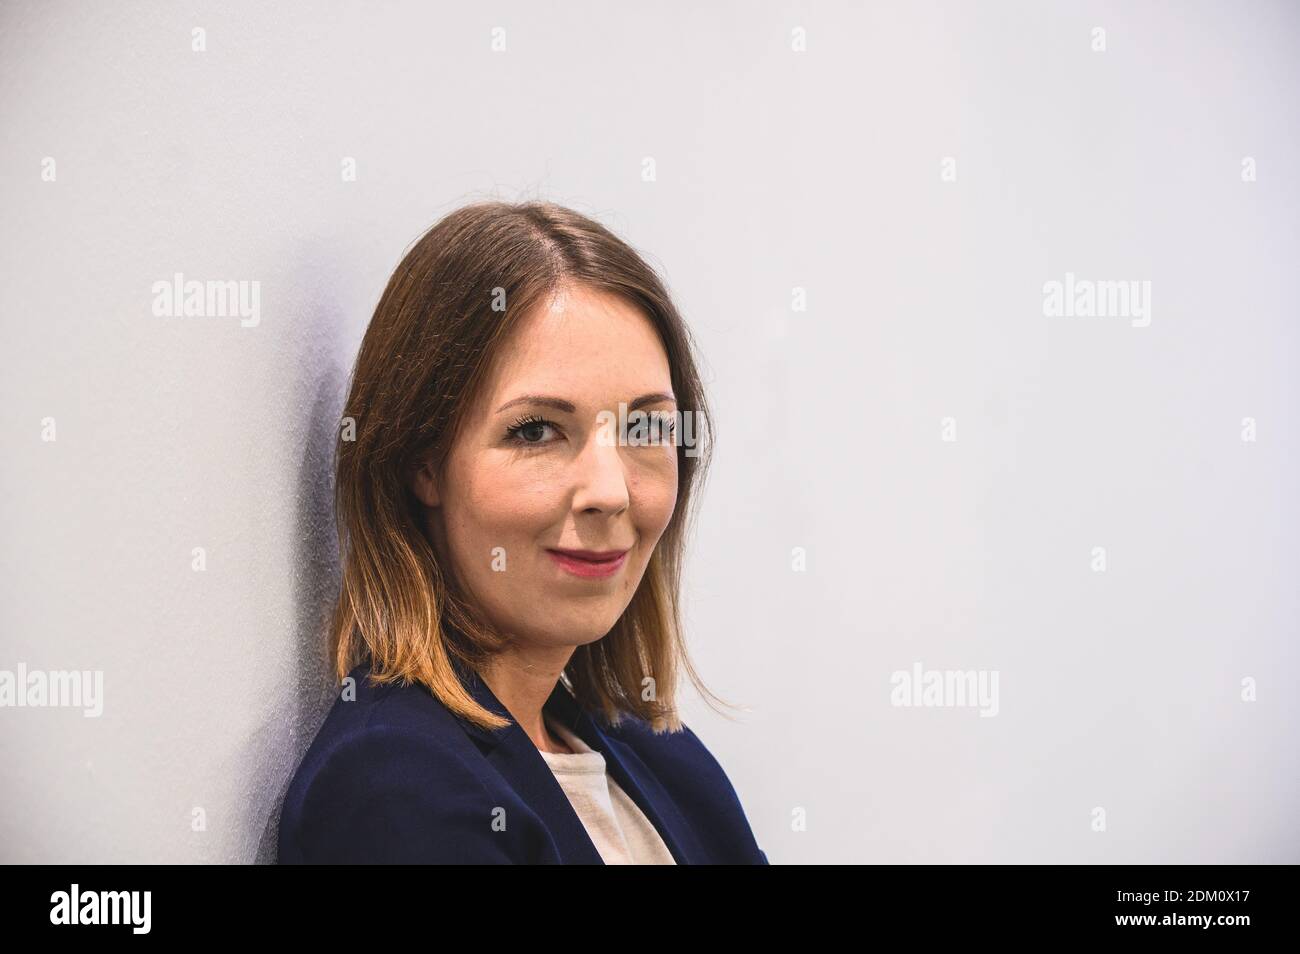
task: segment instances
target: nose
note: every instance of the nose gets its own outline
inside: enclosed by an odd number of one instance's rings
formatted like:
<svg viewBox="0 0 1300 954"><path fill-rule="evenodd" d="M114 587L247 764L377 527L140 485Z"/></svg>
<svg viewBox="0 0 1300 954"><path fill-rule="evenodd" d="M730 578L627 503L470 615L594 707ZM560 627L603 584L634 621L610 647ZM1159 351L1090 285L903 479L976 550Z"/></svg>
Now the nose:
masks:
<svg viewBox="0 0 1300 954"><path fill-rule="evenodd" d="M606 445L594 437L587 444L575 461L576 483L573 505L574 512L616 514L628 508L630 500L623 457L617 443Z"/></svg>

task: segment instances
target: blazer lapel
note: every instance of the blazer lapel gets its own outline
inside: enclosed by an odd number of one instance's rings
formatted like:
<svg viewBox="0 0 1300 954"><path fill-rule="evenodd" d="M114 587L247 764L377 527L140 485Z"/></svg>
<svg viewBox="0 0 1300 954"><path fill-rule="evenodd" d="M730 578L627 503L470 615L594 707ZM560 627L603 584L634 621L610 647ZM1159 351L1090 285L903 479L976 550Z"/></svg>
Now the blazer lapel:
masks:
<svg viewBox="0 0 1300 954"><path fill-rule="evenodd" d="M510 725L494 732L462 719L463 728L480 742L490 761L512 787L540 815L555 838L564 864L604 864L603 860L565 793L533 742L477 673L470 672L461 674L467 689L482 706L511 721ZM560 679L543 709L564 724L604 757L610 774L655 827L677 864L697 863L704 855L690 828L656 778L626 744L605 734L597 723L577 702Z"/></svg>
<svg viewBox="0 0 1300 954"><path fill-rule="evenodd" d="M641 810L656 829L678 865L703 862L704 854L690 827L658 780L643 763L630 746L603 731L604 724L591 717L577 702L562 682L558 682L546 706L585 742L604 756L610 775Z"/></svg>
<svg viewBox="0 0 1300 954"><path fill-rule="evenodd" d="M553 837L564 864L604 864L603 860L559 783L533 743L478 674L470 673L462 680L475 699L486 708L511 721L509 726L494 731L485 729L465 720L460 720L466 731L480 741L489 761L516 792L543 820Z"/></svg>

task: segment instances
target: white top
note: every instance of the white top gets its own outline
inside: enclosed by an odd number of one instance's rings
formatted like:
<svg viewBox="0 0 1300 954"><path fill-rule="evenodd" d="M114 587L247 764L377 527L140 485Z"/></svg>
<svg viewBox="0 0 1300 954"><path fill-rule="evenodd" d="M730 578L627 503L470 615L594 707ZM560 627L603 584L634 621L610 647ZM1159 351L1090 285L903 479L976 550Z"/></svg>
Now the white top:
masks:
<svg viewBox="0 0 1300 954"><path fill-rule="evenodd" d="M546 726L572 749L572 753L539 752L553 772L599 853L606 864L676 864L674 859L654 826L636 804L608 773L604 757L566 727L544 715Z"/></svg>

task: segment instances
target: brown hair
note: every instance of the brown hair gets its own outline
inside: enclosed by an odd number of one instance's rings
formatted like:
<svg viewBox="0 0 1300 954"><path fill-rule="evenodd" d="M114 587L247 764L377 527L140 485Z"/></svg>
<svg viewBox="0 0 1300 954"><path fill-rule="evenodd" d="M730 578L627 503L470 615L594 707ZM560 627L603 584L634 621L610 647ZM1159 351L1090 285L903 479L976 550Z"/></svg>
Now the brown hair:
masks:
<svg viewBox="0 0 1300 954"><path fill-rule="evenodd" d="M678 671L683 665L702 695L713 696L691 666L682 635L679 589L688 512L712 451L711 421L688 330L658 276L630 246L594 220L552 203L481 201L450 212L416 241L391 276L367 329L353 369L336 458L335 504L342 568L341 590L331 621L330 650L340 681L360 662L369 660L373 681L424 684L453 714L491 730L510 724L476 703L456 674L465 666L474 671L509 642L462 592L425 533L421 506L406 478L427 455L438 474L496 355L522 316L564 284L574 283L619 296L641 309L657 330L666 349L677 406L711 431L692 457L677 445L679 481L676 507L628 606L605 638L577 647L563 675L580 705L616 725L627 712L644 719L657 731L681 730L675 702ZM654 698L643 699L642 681L653 676ZM508 308L492 310L503 292Z"/></svg>

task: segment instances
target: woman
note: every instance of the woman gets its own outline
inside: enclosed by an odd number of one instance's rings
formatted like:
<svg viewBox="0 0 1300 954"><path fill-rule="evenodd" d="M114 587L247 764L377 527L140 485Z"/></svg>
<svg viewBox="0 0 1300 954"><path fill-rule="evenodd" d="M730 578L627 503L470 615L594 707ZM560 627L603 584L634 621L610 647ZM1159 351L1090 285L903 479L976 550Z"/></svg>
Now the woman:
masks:
<svg viewBox="0 0 1300 954"><path fill-rule="evenodd" d="M687 330L657 276L632 249L598 223L554 204L482 202L451 213L416 242L390 279L361 345L344 413L335 492L344 570L329 647L344 688L302 761L285 796L279 831L280 862L575 863L766 863L727 775L676 712L676 682L682 668L705 694L680 637L679 584L687 509L705 463L696 435L708 416Z"/></svg>

